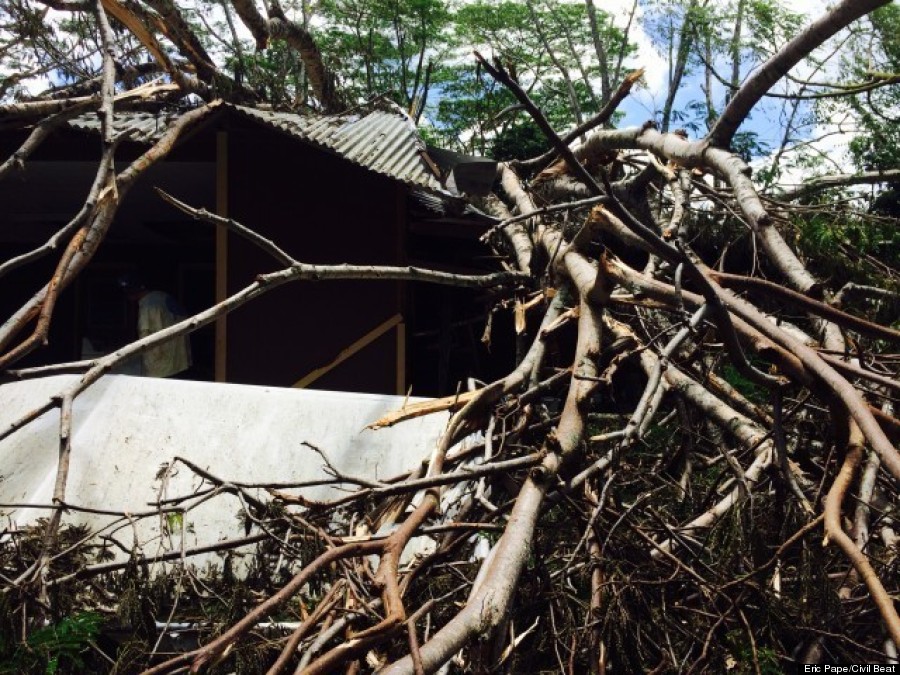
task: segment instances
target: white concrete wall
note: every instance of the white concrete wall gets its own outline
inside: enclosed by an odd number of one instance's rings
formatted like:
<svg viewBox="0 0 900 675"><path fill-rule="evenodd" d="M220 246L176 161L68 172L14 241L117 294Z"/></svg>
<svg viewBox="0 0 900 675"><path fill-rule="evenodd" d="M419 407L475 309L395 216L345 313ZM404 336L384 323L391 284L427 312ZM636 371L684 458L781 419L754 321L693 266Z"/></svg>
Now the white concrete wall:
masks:
<svg viewBox="0 0 900 675"><path fill-rule="evenodd" d="M388 478L411 469L431 453L448 419L447 412L420 418L378 431L365 430L366 425L403 404L403 397L221 384L108 375L75 400L73 420L73 443L66 501L73 505L133 513L151 510L158 499L191 494L208 485L181 463L168 472L163 470L179 455L225 480L265 483L313 480L324 477L322 459L302 442L317 445L340 471L373 479ZM12 505L50 503L57 469L59 411L55 409L0 443L0 515L6 532L48 516L48 510L16 508ZM177 530L166 536L165 519L156 516L142 520L136 527L113 516L69 512L63 521L85 523L131 547L135 541L146 556L245 536L238 498L221 494L185 516L183 539ZM77 376L55 376L0 386L0 429L62 392ZM309 499L327 499L343 493L334 486L319 486L299 491ZM264 490L251 490L256 497L269 498ZM178 525L177 519L169 519L169 526Z"/></svg>

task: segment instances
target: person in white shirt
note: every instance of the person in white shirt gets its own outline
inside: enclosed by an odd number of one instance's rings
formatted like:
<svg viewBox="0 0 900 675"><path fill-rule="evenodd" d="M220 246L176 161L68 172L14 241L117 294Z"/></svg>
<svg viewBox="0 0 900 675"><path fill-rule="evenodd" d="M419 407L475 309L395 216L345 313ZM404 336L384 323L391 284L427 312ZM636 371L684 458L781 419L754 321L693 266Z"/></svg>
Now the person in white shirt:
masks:
<svg viewBox="0 0 900 675"><path fill-rule="evenodd" d="M139 278L133 275L125 275L119 279L119 285L130 300L138 303L138 337L143 338L168 327L186 318L187 314L173 296L163 291L149 290ZM150 377L170 377L186 371L192 364L189 337L188 334L171 339L142 353L141 374Z"/></svg>

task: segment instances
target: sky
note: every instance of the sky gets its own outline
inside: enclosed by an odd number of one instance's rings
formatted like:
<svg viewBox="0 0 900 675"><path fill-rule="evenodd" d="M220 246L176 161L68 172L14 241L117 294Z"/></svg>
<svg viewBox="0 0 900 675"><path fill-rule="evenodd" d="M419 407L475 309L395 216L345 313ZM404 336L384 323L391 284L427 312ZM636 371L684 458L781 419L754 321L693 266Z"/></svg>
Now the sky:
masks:
<svg viewBox="0 0 900 675"><path fill-rule="evenodd" d="M638 52L631 63L645 69L644 83L625 100L620 108L625 114L622 124L629 126L642 124L653 117L663 106L667 92L668 58L659 52L643 29L639 21L632 25L630 38L638 45ZM847 146L853 135L840 127L839 119L831 121L821 121L814 127L806 130L806 139L817 139L811 145L832 161L832 171L852 171L847 154ZM773 99L764 99L754 110L741 131L754 131L762 141L772 148L776 148L781 144L784 125L780 117L781 101ZM701 73L696 73L686 78L676 100L676 108L694 100L703 100ZM790 9L806 17L807 24L821 16L831 3L821 0L790 0ZM605 0L601 6L615 18L617 25L624 28L633 0ZM786 185L800 182L801 169L787 169L779 182ZM753 165L757 170L770 162L770 154L754 160ZM819 73L818 80L830 80L838 78L834 71ZM802 78L805 68L801 64L793 72ZM743 74L745 78L753 71L749 67ZM831 67L836 70L837 64L834 60ZM717 100L721 100L721 89Z"/></svg>

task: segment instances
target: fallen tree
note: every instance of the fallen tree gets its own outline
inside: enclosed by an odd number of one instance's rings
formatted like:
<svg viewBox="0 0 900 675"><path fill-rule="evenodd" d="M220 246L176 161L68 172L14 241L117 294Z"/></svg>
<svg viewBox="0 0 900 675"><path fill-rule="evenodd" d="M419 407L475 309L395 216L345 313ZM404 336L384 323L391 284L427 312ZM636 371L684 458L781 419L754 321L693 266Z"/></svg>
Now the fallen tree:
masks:
<svg viewBox="0 0 900 675"><path fill-rule="evenodd" d="M798 204L794 201L827 188L879 181L877 174L821 176L793 192L763 195L746 161L730 147L738 127L772 86L815 47L886 1L843 0L786 44L736 90L724 110L701 139L647 125L615 130L608 122L639 76L626 77L599 115L562 139L505 63L475 55L484 71L512 94L545 136L548 150L537 158L500 162L493 193L478 203L500 220L484 238L502 256L507 270L478 277L422 269L310 265L295 259L248 227L162 195L181 210L253 241L282 266L208 310L95 361L70 366L84 371L78 383L0 432L6 438L57 406L61 410L55 508L48 522L8 542L2 561L4 603L17 622L4 625L4 639L32 646L46 624L116 614L133 638L117 650L95 645L96 624L84 628L92 662L108 669L162 673L181 669L259 672L521 672L768 671L796 661L894 659L899 638L896 524L900 423L894 414L897 380L897 254L869 258L868 284L833 285L790 241L795 223L837 207L833 202ZM95 560L87 533L65 527L66 485L73 400L116 364L177 335L198 329L281 284L346 278L407 280L498 288L512 303L523 356L507 376L461 395L397 411L371 426L398 424L415 415L453 411L444 436L418 471L381 483L331 470L334 482L354 489L332 503L311 502L287 486L271 486L269 499L259 500L235 477L191 468L210 490L240 495L254 534L220 547L253 546L259 559L286 559L277 575L263 562L243 581L214 570L188 590L178 574L148 579L138 558L122 566ZM104 61L99 92L5 104L6 119L33 126L32 136L1 172L27 161L31 147L68 116L92 108L102 115L104 154L83 209L44 248L0 264L0 275L63 246L51 279L0 326L0 368L19 378L47 372L14 368L45 340L58 294L84 270L114 222L117 205L134 181L215 105L217 94L245 101L254 96L218 70L171 3L46 3L95 17ZM122 171L115 167L114 107L174 94L208 99L182 115L156 145ZM284 39L308 66L309 85L325 113L345 105L305 26L289 21L276 2L264 19L251 2L232 5L260 45ZM115 93L114 36L107 12L150 54L171 83ZM179 605L202 635L197 646L164 658L157 646ZM435 540L433 553L400 562L409 540L425 533ZM455 450L459 441L479 431L484 438L475 449ZM620 384L627 376L641 383L634 397ZM188 497L164 505L184 514ZM881 218L847 209L844 219ZM729 246L744 247L741 256L726 256ZM131 517L159 517L160 507ZM847 300L856 291L872 303Z"/></svg>

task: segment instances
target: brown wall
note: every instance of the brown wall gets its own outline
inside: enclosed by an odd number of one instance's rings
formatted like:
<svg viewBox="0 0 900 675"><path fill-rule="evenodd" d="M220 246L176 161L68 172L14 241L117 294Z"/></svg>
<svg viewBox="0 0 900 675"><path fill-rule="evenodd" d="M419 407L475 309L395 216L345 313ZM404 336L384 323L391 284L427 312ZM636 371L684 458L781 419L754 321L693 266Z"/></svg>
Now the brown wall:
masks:
<svg viewBox="0 0 900 675"><path fill-rule="evenodd" d="M205 283L213 268L213 228L190 219L163 202L154 191L155 185L196 206L212 207L214 192L213 136L202 134L191 139L145 173L123 199L111 229L86 269L60 294L50 327L49 342L15 365L23 367L83 359L88 340L96 351L109 352L136 338L135 312L115 283L124 271L137 272L151 288L169 291L190 311L200 311L213 303L211 284ZM26 162L24 168L0 182L0 262L39 247L81 208L94 178L101 149L98 137L73 130L57 130ZM48 282L62 252L57 250L4 276L0 296L0 315L5 319ZM191 335L195 367L189 375L198 379L212 379L212 337L208 328ZM118 170L147 150L146 146L125 142L116 151ZM25 139L25 133L0 133L0 157L6 157Z"/></svg>
<svg viewBox="0 0 900 675"><path fill-rule="evenodd" d="M249 128L235 121L228 129L228 215L269 238L302 262L372 264L396 264L401 262L398 186L395 182L322 151L275 132ZM226 378L230 382L289 386L310 372L329 363L343 349L400 311L399 283L383 281L344 281L315 283L299 282L278 288L231 314L228 319ZM392 393L396 390L396 328L312 384L313 388ZM277 269L280 265L246 241L228 235L228 293L232 293L252 282L256 275Z"/></svg>

